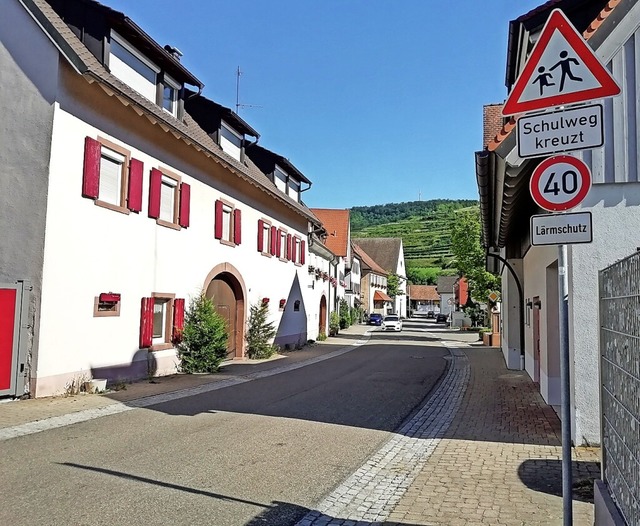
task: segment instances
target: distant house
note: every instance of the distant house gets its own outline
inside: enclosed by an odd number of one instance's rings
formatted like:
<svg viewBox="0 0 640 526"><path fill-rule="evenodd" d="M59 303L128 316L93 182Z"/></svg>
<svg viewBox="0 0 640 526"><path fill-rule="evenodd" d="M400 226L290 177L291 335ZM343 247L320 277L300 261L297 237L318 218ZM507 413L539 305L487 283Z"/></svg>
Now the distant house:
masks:
<svg viewBox="0 0 640 526"><path fill-rule="evenodd" d="M455 276L440 276L438 280L436 288L440 298L441 312L448 315L455 310L455 289L458 278Z"/></svg>
<svg viewBox="0 0 640 526"><path fill-rule="evenodd" d="M409 285L407 288L407 292L410 314L415 315L420 315L424 316L429 311L439 312L440 308L440 297L437 291L437 287L432 285Z"/></svg>
<svg viewBox="0 0 640 526"><path fill-rule="evenodd" d="M362 276L361 281L362 307L367 314L373 313L386 314L393 311L393 299L388 296L386 292L387 286L387 272L379 265L360 247L354 243L353 248L355 253L361 262L361 268Z"/></svg>
<svg viewBox="0 0 640 526"><path fill-rule="evenodd" d="M353 241L362 249L381 267L389 274L396 274L399 278L399 293L394 299L393 311L402 316L407 316L407 281L403 245L401 238L358 238Z"/></svg>

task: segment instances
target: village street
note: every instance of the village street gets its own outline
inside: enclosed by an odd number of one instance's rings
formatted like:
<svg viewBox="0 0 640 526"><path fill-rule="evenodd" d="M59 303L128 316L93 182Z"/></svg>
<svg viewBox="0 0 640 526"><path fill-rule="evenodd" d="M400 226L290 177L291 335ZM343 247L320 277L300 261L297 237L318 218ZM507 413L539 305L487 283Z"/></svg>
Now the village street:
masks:
<svg viewBox="0 0 640 526"><path fill-rule="evenodd" d="M260 364L231 365L218 377L202 384L194 375L181 391L162 393L169 380L130 386L125 391L71 401L30 400L0 404L1 494L0 523L19 525L169 524L264 525L351 524L398 524L553 524L560 520L558 425L550 408L529 402L525 414L514 420L500 398L502 390L518 385L520 395L507 405L519 412L525 396L538 394L525 388L527 380L520 372L487 379L500 385L495 404L482 393L465 425L455 424L474 374L464 350L483 359L488 376L503 367L497 350L470 346L475 336L444 330L431 322L408 320L402 333L380 333L360 324L310 349L294 352L285 358ZM26 421L9 426L13 408L21 405L20 418L50 416L36 425ZM456 432L456 457L445 449L448 428ZM594 461L576 462L579 476L598 470ZM578 517L591 513L591 504L576 502ZM137 389L146 396L157 391L156 397L133 400ZM461 491L485 505L461 501Z"/></svg>

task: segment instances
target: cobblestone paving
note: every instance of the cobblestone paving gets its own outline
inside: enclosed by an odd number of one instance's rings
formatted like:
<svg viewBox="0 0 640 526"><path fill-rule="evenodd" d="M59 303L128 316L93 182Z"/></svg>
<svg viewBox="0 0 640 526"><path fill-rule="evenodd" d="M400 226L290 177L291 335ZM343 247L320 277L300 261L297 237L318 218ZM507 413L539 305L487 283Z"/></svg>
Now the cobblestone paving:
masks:
<svg viewBox="0 0 640 526"><path fill-rule="evenodd" d="M444 378L424 406L370 459L311 512L298 522L298 526L378 524L386 519L416 478L446 432L454 417L462 400L469 378L468 360L463 352L453 349L450 351L452 362Z"/></svg>
<svg viewBox="0 0 640 526"><path fill-rule="evenodd" d="M505 370L500 351L479 348L466 350L471 366L471 381L458 414L419 475L390 515L384 525L457 526L509 526L549 526L562 524L560 423L553 409L545 404L534 385L525 373ZM599 476L598 450L594 448L575 448L574 453L574 481L592 489L591 479ZM579 526L593 525L593 508L588 494L574 495L574 525Z"/></svg>

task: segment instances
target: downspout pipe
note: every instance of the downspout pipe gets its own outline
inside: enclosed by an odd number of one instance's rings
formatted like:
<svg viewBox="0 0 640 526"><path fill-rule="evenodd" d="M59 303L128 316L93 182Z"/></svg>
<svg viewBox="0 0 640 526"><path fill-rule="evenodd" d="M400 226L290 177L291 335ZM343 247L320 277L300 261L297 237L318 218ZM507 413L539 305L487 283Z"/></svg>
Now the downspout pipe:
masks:
<svg viewBox="0 0 640 526"><path fill-rule="evenodd" d="M524 357L525 341L524 316L524 295L522 283L516 273L515 270L507 260L498 254L492 253L487 250L485 255L488 257L493 257L503 263L510 272L516 283L519 297L520 333L520 354L521 358Z"/></svg>

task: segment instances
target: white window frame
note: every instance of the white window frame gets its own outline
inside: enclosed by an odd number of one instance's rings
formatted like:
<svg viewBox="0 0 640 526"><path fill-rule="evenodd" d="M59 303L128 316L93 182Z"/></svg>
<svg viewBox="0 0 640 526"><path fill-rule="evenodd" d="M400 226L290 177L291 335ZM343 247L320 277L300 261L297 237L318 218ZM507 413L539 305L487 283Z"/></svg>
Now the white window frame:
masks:
<svg viewBox="0 0 640 526"><path fill-rule="evenodd" d="M222 241L233 244L234 224L234 207L230 205L223 201L222 204Z"/></svg>
<svg viewBox="0 0 640 526"><path fill-rule="evenodd" d="M164 73L162 84L162 97L161 106L164 111L170 114L177 118L178 100L180 88L180 84L169 76ZM165 104L164 91L167 87L173 90L173 97L171 103L171 109L165 108Z"/></svg>
<svg viewBox="0 0 640 526"><path fill-rule="evenodd" d="M242 142L244 137L235 130L229 124L224 121L221 121L220 131L219 144L223 151L239 161L241 160ZM236 142L233 141L234 138Z"/></svg>
<svg viewBox="0 0 640 526"><path fill-rule="evenodd" d="M262 250L261 254L266 256L271 257L271 237L272 225L270 221L262 219Z"/></svg>
<svg viewBox="0 0 640 526"><path fill-rule="evenodd" d="M175 298L175 294L169 293L153 293L152 296L154 299L154 310L152 336L153 334L151 351L168 349L175 346L171 343L173 322L173 306ZM156 305L163 305L162 314L162 324L160 336L155 336L156 330L155 324L156 322Z"/></svg>
<svg viewBox="0 0 640 526"><path fill-rule="evenodd" d="M300 195L301 183L293 178L289 177L287 184L287 192L289 196L293 198L297 202L299 202ZM296 188L292 188L292 184L296 186Z"/></svg>
<svg viewBox="0 0 640 526"><path fill-rule="evenodd" d="M288 174L276 164L273 175L274 181L275 186L281 191L286 194L288 185L287 184ZM282 177L278 177L281 173Z"/></svg>
<svg viewBox="0 0 640 526"><path fill-rule="evenodd" d="M159 219L162 221L173 224L177 224L177 214L178 192L180 181L162 172L162 178L160 196L160 214ZM165 203L168 193L166 193L165 188L169 188L171 203L170 201L169 206ZM170 210L170 217L166 217L167 210Z"/></svg>
<svg viewBox="0 0 640 526"><path fill-rule="evenodd" d="M99 142L101 147L100 164L99 170L100 174L100 179L97 199L94 201L96 205L125 214L129 214L129 210L126 206L126 195L128 187L129 177L128 173L131 155L129 151L119 145L101 137L97 137L97 141ZM103 183L102 170L102 159L104 158L114 161L120 164L120 177L118 185L118 195L117 202L105 199L104 193L101 198L100 189Z"/></svg>
<svg viewBox="0 0 640 526"><path fill-rule="evenodd" d="M280 250L280 254L279 258L284 261L288 260L287 259L287 238L288 232L285 230L280 230L280 237L278 241L279 242Z"/></svg>

